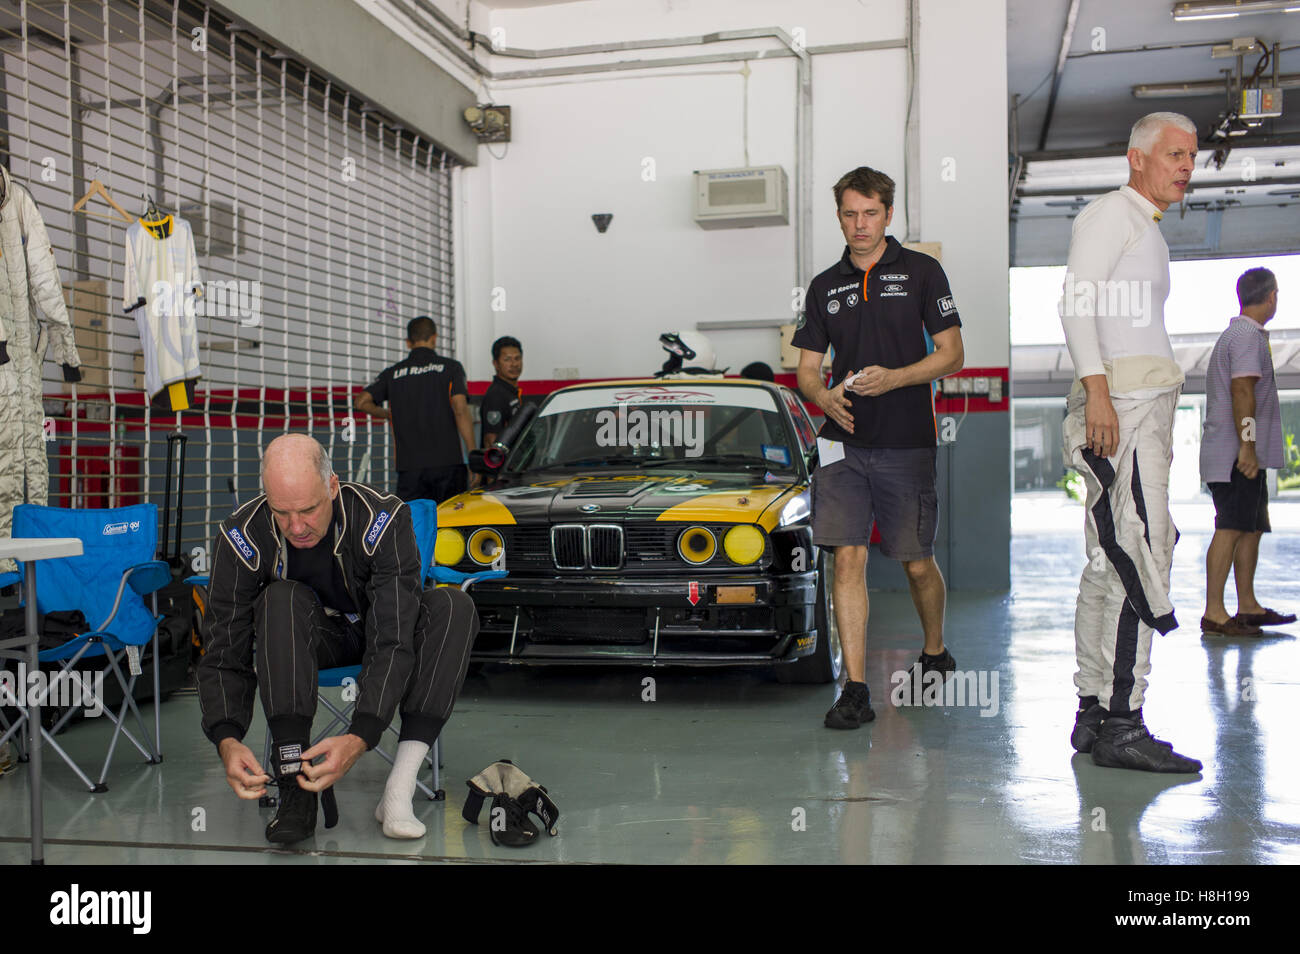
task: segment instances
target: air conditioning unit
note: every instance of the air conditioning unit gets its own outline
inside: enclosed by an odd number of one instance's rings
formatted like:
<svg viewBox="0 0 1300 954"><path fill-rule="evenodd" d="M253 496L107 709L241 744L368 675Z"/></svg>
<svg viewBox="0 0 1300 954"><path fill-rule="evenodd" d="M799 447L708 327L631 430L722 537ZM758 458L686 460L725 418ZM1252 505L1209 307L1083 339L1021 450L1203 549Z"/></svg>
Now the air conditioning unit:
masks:
<svg viewBox="0 0 1300 954"><path fill-rule="evenodd" d="M781 166L695 171L695 223L705 229L739 228L761 226L784 225L789 224L788 179Z"/></svg>

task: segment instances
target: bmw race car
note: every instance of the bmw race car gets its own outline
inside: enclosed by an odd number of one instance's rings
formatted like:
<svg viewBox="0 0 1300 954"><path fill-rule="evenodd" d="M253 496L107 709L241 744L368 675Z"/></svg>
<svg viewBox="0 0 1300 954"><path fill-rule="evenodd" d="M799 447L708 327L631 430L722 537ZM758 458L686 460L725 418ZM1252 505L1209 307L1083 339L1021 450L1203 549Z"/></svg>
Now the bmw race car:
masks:
<svg viewBox="0 0 1300 954"><path fill-rule="evenodd" d="M698 377L687 380L653 379L584 384L554 391L497 454L498 467L471 461L488 483L440 504L435 560L462 573L504 568L507 577L479 582L470 590L481 620L472 660L515 663L772 666L782 682L824 683L837 679L843 661L831 603L831 551L813 547L810 523L810 476L817 447L814 426L797 394L782 386L759 381Z"/></svg>

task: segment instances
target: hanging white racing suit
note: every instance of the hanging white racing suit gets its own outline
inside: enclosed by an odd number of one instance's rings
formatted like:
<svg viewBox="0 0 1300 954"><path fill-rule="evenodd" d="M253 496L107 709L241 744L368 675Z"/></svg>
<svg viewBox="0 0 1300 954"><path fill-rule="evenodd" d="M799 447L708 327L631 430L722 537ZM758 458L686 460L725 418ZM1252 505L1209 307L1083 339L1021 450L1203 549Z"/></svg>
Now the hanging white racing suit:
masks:
<svg viewBox="0 0 1300 954"><path fill-rule="evenodd" d="M1081 577L1075 620L1078 696L1096 696L1103 708L1126 713L1142 706L1149 671L1153 631L1168 632L1177 626L1169 596L1173 549L1178 535L1167 505L1173 422L1183 379L1164 327L1163 305L1169 290L1168 249L1158 229L1159 209L1127 185L1090 202L1074 223L1060 312L1076 374L1063 427L1064 459L1082 475L1086 486L1085 535L1088 562ZM1101 459L1089 450L1085 424L1086 396L1079 378L1104 373L1119 424L1119 444L1113 456Z"/></svg>
<svg viewBox="0 0 1300 954"><path fill-rule="evenodd" d="M0 537L11 536L13 506L21 502L48 503L48 470L42 397L42 368L47 341L55 361L63 365L65 381L80 381L80 365L53 250L42 219L29 192L11 179L7 170L0 165L0 284ZM13 560L0 561L0 573L15 570Z"/></svg>

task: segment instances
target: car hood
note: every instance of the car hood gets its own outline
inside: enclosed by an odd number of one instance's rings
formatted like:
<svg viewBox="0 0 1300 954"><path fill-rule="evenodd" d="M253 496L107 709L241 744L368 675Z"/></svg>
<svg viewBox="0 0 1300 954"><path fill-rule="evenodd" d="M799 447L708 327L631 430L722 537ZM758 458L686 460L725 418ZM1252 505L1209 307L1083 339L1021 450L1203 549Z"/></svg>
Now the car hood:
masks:
<svg viewBox="0 0 1300 954"><path fill-rule="evenodd" d="M597 474L558 471L529 473L509 483L462 494L438 506L439 527L533 523L654 521L756 523L770 531L778 524L782 508L793 498L807 493L807 487L792 476L779 478L749 473L652 469L644 470L611 470Z"/></svg>

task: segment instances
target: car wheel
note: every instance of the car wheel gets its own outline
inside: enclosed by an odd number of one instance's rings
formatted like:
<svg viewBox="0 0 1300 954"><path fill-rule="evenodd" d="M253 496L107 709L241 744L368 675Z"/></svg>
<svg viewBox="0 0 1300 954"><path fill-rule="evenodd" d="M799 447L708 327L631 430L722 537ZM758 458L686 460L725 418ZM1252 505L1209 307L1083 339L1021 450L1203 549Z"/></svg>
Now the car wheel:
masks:
<svg viewBox="0 0 1300 954"><path fill-rule="evenodd" d="M815 619L818 636L816 648L812 654L794 662L774 667L778 681L790 684L823 684L835 682L841 674L843 663L843 652L834 612L833 598L834 556L833 551L823 547L819 556Z"/></svg>

